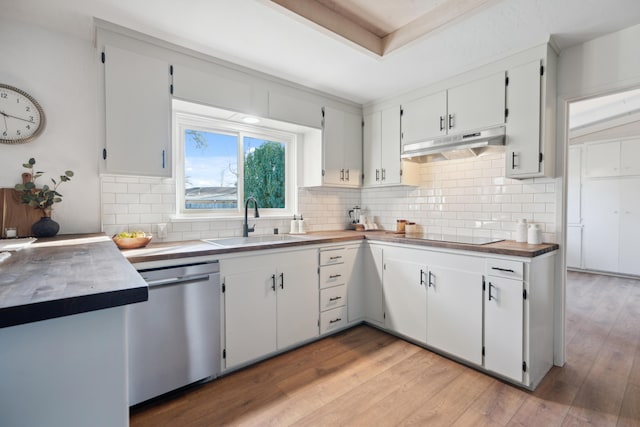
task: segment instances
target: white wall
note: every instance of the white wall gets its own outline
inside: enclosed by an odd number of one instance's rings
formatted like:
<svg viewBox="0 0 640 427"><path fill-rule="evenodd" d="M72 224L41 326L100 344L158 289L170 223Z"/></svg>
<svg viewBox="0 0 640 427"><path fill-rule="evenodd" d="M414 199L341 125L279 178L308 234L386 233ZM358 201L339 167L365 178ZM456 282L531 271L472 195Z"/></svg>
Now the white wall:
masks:
<svg viewBox="0 0 640 427"><path fill-rule="evenodd" d="M44 131L35 141L20 145L0 145L0 187L12 187L19 182L21 173L27 171L21 166L31 157L35 157L38 169L47 172L38 182L45 183L52 178L57 178L66 170L74 170L75 176L71 182L63 184L59 189L64 201L55 205L53 218L61 224L61 234L95 232L100 231L100 190L98 176L97 91L97 58L93 47L90 42L51 32L41 28L6 20L0 18L0 57L2 61L0 68L0 82L20 88L33 96L43 107L47 123Z"/></svg>

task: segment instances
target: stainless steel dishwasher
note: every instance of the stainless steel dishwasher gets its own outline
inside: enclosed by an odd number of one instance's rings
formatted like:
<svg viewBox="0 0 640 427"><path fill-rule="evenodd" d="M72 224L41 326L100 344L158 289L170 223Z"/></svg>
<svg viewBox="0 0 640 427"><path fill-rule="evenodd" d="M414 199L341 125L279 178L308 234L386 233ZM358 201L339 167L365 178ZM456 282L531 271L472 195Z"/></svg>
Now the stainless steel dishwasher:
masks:
<svg viewBox="0 0 640 427"><path fill-rule="evenodd" d="M156 269L138 270L149 286L149 301L131 305L127 307L129 405L131 406L200 380L217 376L220 370L220 291L219 262L207 262Z"/></svg>

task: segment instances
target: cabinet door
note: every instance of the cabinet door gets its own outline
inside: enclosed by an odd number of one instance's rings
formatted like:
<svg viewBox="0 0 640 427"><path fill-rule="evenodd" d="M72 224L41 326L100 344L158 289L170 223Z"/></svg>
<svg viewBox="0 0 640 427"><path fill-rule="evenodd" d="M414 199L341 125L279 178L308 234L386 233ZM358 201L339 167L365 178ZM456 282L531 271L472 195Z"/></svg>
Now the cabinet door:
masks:
<svg viewBox="0 0 640 427"><path fill-rule="evenodd" d="M257 358L276 350L276 292L274 288L277 278L275 272L275 266L271 267L264 257L255 257L256 267L252 268L250 263L244 263L245 271L224 275L225 291L225 331L226 367L233 367Z"/></svg>
<svg viewBox="0 0 640 427"><path fill-rule="evenodd" d="M521 281L489 276L487 283L487 288L485 292L485 354L484 363L485 368L522 383L523 375L522 365L523 361L523 285Z"/></svg>
<svg viewBox="0 0 640 427"><path fill-rule="evenodd" d="M620 238L619 253L619 272L626 274L640 275L640 263L638 259L638 254L640 254L640 178L634 178L621 180L620 194L622 199L621 206Z"/></svg>
<svg viewBox="0 0 640 427"><path fill-rule="evenodd" d="M447 122L448 133L458 133L504 124L505 120L505 73L501 72L476 81L452 88L447 91L447 106L448 111Z"/></svg>
<svg viewBox="0 0 640 427"><path fill-rule="evenodd" d="M570 147L568 153L567 191L567 224L578 224L582 222L581 213L581 187L582 157L582 147L578 146L579 147Z"/></svg>
<svg viewBox="0 0 640 427"><path fill-rule="evenodd" d="M345 128L345 117L343 112L329 107L324 107L324 113L323 136L323 183L331 185L342 185L344 182L344 169L343 164L344 148L343 148Z"/></svg>
<svg viewBox="0 0 640 427"><path fill-rule="evenodd" d="M416 259L424 257L423 251L392 248L385 249L384 260L383 283L384 319L386 328L423 343L426 342L427 328L427 309L426 286L427 267Z"/></svg>
<svg viewBox="0 0 640 427"><path fill-rule="evenodd" d="M247 83L236 80L230 76L226 77L221 74L226 74L227 70L221 70L216 68L205 71L190 68L177 64L174 68L173 81L173 93L176 98L192 101L236 111L245 112L249 113L253 109L251 104L252 96L251 86ZM316 110L316 122L318 113Z"/></svg>
<svg viewBox="0 0 640 427"><path fill-rule="evenodd" d="M364 166L363 164L364 175L363 186L371 186L375 185L379 182L381 163L381 122L382 112L375 112L364 117L363 138L363 156Z"/></svg>
<svg viewBox="0 0 640 427"><path fill-rule="evenodd" d="M640 140L630 140L621 142L621 169L620 171L622 175L640 175Z"/></svg>
<svg viewBox="0 0 640 427"><path fill-rule="evenodd" d="M362 311L366 320L382 325L384 321L383 314L383 294L382 283L383 275L382 271L383 265L383 249L379 246L365 244L362 251L363 257L363 280L362 284L363 288L362 297L363 304Z"/></svg>
<svg viewBox="0 0 640 427"><path fill-rule="evenodd" d="M308 126L319 129L322 127L322 106L312 101L289 95L282 94L275 92L269 92L269 117L275 119L297 124Z"/></svg>
<svg viewBox="0 0 640 427"><path fill-rule="evenodd" d="M584 267L588 269L615 272L618 268L620 207L619 179L612 180L586 180L583 185L583 245Z"/></svg>
<svg viewBox="0 0 640 427"><path fill-rule="evenodd" d="M479 365L482 363L482 274L473 272L464 271L457 268L429 265L429 270L427 278L427 344L460 358Z"/></svg>
<svg viewBox="0 0 640 427"><path fill-rule="evenodd" d="M446 134L446 129L447 95L445 90L407 103L401 106L402 112L401 124L402 132L402 144L408 144L422 141Z"/></svg>
<svg viewBox="0 0 640 427"><path fill-rule="evenodd" d="M585 167L584 172L586 177L597 177L618 176L620 173L620 141L589 144L585 146Z"/></svg>
<svg viewBox="0 0 640 427"><path fill-rule="evenodd" d="M105 46L105 115L106 137L106 171L110 173L171 177L170 152L171 96L169 90L170 81L169 64L160 60L110 46Z"/></svg>
<svg viewBox="0 0 640 427"><path fill-rule="evenodd" d="M273 255L274 261L279 266L277 276L277 348L281 349L317 336L319 332L318 326L319 310L318 302L319 298L317 269L318 265L317 250L304 250L278 255Z"/></svg>
<svg viewBox="0 0 640 427"><path fill-rule="evenodd" d="M509 113L506 122L506 176L511 177L518 177L535 176L541 171L540 154L542 150L542 142L540 129L541 117L541 79L540 70L541 62L537 60L512 69L508 70L509 83L507 89L507 106Z"/></svg>
<svg viewBox="0 0 640 427"><path fill-rule="evenodd" d="M362 180L362 136L363 128L361 115L345 112L344 115L344 128L342 153L344 173L344 180L342 184L353 187L360 187Z"/></svg>
<svg viewBox="0 0 640 427"><path fill-rule="evenodd" d="M400 141L400 106L386 109L381 112L381 174L380 176L382 184L392 185L401 183L401 163L400 154L401 150Z"/></svg>

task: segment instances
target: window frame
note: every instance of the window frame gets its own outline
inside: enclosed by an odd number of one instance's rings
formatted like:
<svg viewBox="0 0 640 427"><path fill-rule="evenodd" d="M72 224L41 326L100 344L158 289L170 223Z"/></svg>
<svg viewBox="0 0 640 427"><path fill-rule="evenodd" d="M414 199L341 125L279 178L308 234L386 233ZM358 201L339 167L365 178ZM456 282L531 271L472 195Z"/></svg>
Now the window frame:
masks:
<svg viewBox="0 0 640 427"><path fill-rule="evenodd" d="M294 133L256 125L251 125L223 119L206 116L174 108L173 114L175 171L176 191L176 217L181 218L191 218L198 217L215 219L220 218L242 218L244 214L244 207L246 199L244 192L244 164L245 160L244 145L244 137L249 137L281 143L285 145L285 208L269 208L259 207L261 217L291 217L298 209L297 190L298 186L296 165L298 136ZM238 201L236 209L185 209L185 131L188 129L237 136L238 176Z"/></svg>

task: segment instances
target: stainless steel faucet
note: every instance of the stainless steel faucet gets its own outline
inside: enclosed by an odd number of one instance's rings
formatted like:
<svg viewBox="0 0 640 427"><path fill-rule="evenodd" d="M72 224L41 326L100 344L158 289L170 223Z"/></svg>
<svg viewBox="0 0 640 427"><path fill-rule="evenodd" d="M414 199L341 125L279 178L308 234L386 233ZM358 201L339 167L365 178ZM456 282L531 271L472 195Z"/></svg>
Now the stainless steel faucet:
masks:
<svg viewBox="0 0 640 427"><path fill-rule="evenodd" d="M244 220L243 229L243 237L248 237L248 233L255 231L255 224L251 227L248 226L248 205L251 200L254 204L254 218L259 218L258 203L255 197L251 196L246 199L245 204Z"/></svg>

